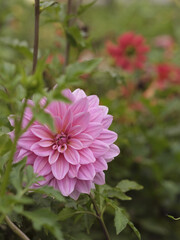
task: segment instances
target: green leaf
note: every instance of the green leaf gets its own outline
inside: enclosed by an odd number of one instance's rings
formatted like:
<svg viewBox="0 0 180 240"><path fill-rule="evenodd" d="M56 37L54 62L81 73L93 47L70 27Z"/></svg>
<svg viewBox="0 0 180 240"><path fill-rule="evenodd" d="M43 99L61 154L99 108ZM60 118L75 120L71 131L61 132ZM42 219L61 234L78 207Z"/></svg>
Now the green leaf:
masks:
<svg viewBox="0 0 180 240"><path fill-rule="evenodd" d="M132 190L139 190L143 189L143 186L133 181L127 180L123 180L119 182L116 187L117 188L121 189L122 192L126 192Z"/></svg>
<svg viewBox="0 0 180 240"><path fill-rule="evenodd" d="M24 158L24 159L20 161L16 164L14 165L12 170L11 172L10 179L12 184L15 188L17 191L17 192L21 191L22 187L23 172L26 162L26 158Z"/></svg>
<svg viewBox="0 0 180 240"><path fill-rule="evenodd" d="M130 221L129 220L128 224L134 232L138 238L140 240L141 240L141 236L139 232L132 222Z"/></svg>
<svg viewBox="0 0 180 240"><path fill-rule="evenodd" d="M87 4L81 5L80 6L77 12L78 16L79 15L83 13L89 8L97 2L97 0L95 0Z"/></svg>
<svg viewBox="0 0 180 240"><path fill-rule="evenodd" d="M63 208L63 211L62 209L58 215L58 220L63 221L69 218L71 218L75 213L77 211L71 208Z"/></svg>
<svg viewBox="0 0 180 240"><path fill-rule="evenodd" d="M22 211L24 212L20 213L32 221L34 229L39 230L43 227L44 227L50 231L58 240L64 240L63 236L58 224L57 223L58 218L57 215L56 215L47 208L42 208L34 211L29 212L27 211Z"/></svg>
<svg viewBox="0 0 180 240"><path fill-rule="evenodd" d="M31 60L32 60L33 56L33 54L26 41L21 41L17 39L13 39L5 37L6 38L0 38L0 43L4 44L4 45L12 48L18 51L23 55Z"/></svg>
<svg viewBox="0 0 180 240"><path fill-rule="evenodd" d="M34 192L39 192L37 193L46 194L48 196L53 197L57 200L61 202L65 202L65 198L62 196L60 192L56 190L52 187L48 186L44 186L42 187L37 189L33 189Z"/></svg>
<svg viewBox="0 0 180 240"><path fill-rule="evenodd" d="M88 74L92 72L99 64L102 60L103 59L92 59L92 60L81 62L77 62L68 66L66 71L66 75L67 81L71 81L80 76L83 74Z"/></svg>
<svg viewBox="0 0 180 240"><path fill-rule="evenodd" d="M84 48L86 44L84 39L79 28L77 26L73 26L68 28L67 27L66 32L68 37L72 44L72 45L76 45L82 48Z"/></svg>
<svg viewBox="0 0 180 240"><path fill-rule="evenodd" d="M40 4L40 12L41 12L54 5L58 3L55 1L47 1L49 2L45 1L46 2L41 1Z"/></svg>
<svg viewBox="0 0 180 240"><path fill-rule="evenodd" d="M180 217L176 218L170 215L167 215L168 217L176 221L180 220Z"/></svg>
<svg viewBox="0 0 180 240"><path fill-rule="evenodd" d="M33 168L33 167L29 165L29 166L26 167L25 172L25 177L24 175L26 184L25 188L28 190L29 187L33 184L39 181L44 180L44 178L40 176L37 176L36 172L35 174Z"/></svg>
<svg viewBox="0 0 180 240"><path fill-rule="evenodd" d="M34 107L35 108L32 108L33 113L35 118L36 118L37 121L41 122L41 123L49 126L52 131L54 131L54 122L50 114L45 112L43 109Z"/></svg>
<svg viewBox="0 0 180 240"><path fill-rule="evenodd" d="M120 189L114 188L112 188L108 190L105 190L105 193L108 197L113 198L114 198L114 197L119 199L122 200L131 200L132 198L123 193Z"/></svg>
<svg viewBox="0 0 180 240"><path fill-rule="evenodd" d="M124 214L122 209L118 207L115 210L115 215L114 222L116 230L116 234L118 235L121 231L125 230L124 229L127 225L129 221L125 214Z"/></svg>

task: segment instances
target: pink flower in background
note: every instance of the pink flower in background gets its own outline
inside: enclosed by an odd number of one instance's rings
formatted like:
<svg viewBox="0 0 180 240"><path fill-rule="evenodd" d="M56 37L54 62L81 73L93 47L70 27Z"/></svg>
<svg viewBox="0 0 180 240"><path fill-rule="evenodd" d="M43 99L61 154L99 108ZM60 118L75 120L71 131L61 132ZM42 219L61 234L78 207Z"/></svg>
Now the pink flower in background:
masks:
<svg viewBox="0 0 180 240"><path fill-rule="evenodd" d="M107 43L107 50L108 52L115 60L116 65L121 67L125 70L131 72L132 72L137 69L142 69L146 60L146 54L149 50L149 47L145 44L145 40L143 36L135 34L132 32L128 32L121 35L118 39L118 44L116 45L110 42Z"/></svg>
<svg viewBox="0 0 180 240"><path fill-rule="evenodd" d="M159 89L163 89L168 85L171 83L174 84L180 84L180 68L174 65L166 63L161 63L156 66L157 78L157 85Z"/></svg>
<svg viewBox="0 0 180 240"><path fill-rule="evenodd" d="M79 198L80 193L85 193L89 194L91 189L94 188L94 183L101 185L105 183L105 175L103 171L108 169L107 163L120 153L119 148L113 143L117 140L117 135L114 131L107 130L112 123L113 117L108 114L108 108L104 106L99 105L99 98L95 95L86 96L83 90L78 89L73 92L69 90L64 90L63 93L73 103L69 104L62 102L54 101L44 110L51 115L54 120L55 127L55 131L53 132L45 125L35 121L27 131L20 138L18 142L16 155L15 156L14 162L20 161L23 157L27 156L27 165L32 165L35 173L44 177L46 179L33 186L38 187L44 185L49 185L60 191L65 196L70 196L75 199ZM26 126L32 117L31 107L27 107L23 121L23 126ZM29 105L33 105L33 101L29 100ZM13 126L13 124L11 117L10 121ZM13 139L13 132L10 134Z"/></svg>

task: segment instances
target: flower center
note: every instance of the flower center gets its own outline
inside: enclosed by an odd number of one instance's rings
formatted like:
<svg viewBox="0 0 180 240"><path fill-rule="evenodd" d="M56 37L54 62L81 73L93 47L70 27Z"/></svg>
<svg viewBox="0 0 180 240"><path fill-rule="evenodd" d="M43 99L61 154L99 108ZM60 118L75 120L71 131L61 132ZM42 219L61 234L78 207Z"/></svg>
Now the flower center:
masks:
<svg viewBox="0 0 180 240"><path fill-rule="evenodd" d="M126 51L126 55L130 57L134 56L136 51L134 47L132 46L128 46L125 51Z"/></svg>
<svg viewBox="0 0 180 240"><path fill-rule="evenodd" d="M64 133L62 131L61 133L56 135L55 137L53 147L52 145L53 150L57 150L61 153L65 152L67 148L68 142L68 140L71 138Z"/></svg>

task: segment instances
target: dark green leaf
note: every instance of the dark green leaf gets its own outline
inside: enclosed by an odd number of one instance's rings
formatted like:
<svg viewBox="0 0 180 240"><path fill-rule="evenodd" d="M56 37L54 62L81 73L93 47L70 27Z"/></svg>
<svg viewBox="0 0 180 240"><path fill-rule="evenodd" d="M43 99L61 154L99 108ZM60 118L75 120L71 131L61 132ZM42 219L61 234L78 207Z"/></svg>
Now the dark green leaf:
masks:
<svg viewBox="0 0 180 240"><path fill-rule="evenodd" d="M116 230L116 234L118 235L123 229L124 231L124 229L127 225L129 221L125 214L124 214L122 209L118 207L115 209L115 215L114 222Z"/></svg>

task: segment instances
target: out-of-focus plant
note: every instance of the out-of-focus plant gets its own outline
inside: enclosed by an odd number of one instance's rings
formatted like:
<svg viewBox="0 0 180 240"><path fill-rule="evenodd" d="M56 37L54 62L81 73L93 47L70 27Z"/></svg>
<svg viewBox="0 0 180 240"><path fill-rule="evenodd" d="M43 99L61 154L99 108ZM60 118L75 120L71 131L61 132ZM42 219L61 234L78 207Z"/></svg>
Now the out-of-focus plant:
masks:
<svg viewBox="0 0 180 240"><path fill-rule="evenodd" d="M98 220L101 225L101 230L98 238L110 240L109 227L106 225L104 216L109 216L114 218L114 228L112 232L116 232L117 235L128 226L133 230L136 236L140 239L140 234L132 222L128 213L122 205L122 201L131 200L131 198L125 193L131 190L141 190L142 186L133 181L127 180L116 181L115 187L105 184L101 186L96 186L89 194L89 190L76 201L70 198L65 198L61 195L60 191L55 189L55 183L51 187L45 184L41 188L39 184L46 181L37 170L43 162L36 163L36 166L29 164L30 158L25 152L27 147L30 142L25 143L22 138L29 130L34 123L38 123L38 129L36 129L36 139L38 130L42 133L39 126L43 126L53 132L55 123L50 115L46 110L52 101L59 102L63 105L67 100L68 96L64 96L62 90L68 87L77 86L81 80L82 75L86 74L91 75L100 63L100 59L93 59L88 61L78 62L77 60L80 54L89 44L85 31L79 19L84 12L96 2L94 1L89 4L76 4L71 0L66 2L52 1L43 1L35 0L34 9L34 40L33 49L29 47L29 43L19 40L4 37L0 38L0 43L7 55L6 61L2 61L3 54L2 53L0 68L0 105L1 109L0 128L0 137L1 141L0 152L0 222L1 226L0 235L1 239L16 239L12 232L8 231L9 227L21 239L76 239L88 239L92 225ZM53 75L54 67L51 68L51 60L48 51L41 52L39 47L40 31L40 17L43 16L44 23L59 23L65 38L64 43L62 40L64 59L56 64L58 69ZM107 146L109 150L108 160L112 160L112 148L98 139L94 145L94 151L97 155ZM14 7L17 10L21 11L18 4L14 5L11 2L7 4L8 8ZM73 154L69 153L68 157L78 161L78 154ZM61 189L62 194L66 196L68 186L65 182L63 190ZM65 136L61 134L55 142L59 144ZM92 161L91 156L84 154L82 159ZM97 135L97 128L98 124L94 124L93 132ZM94 172L90 168L86 173L94 176ZM1 18L7 23L8 13ZM68 220L74 223L74 227L70 229ZM104 141L113 141L105 134ZM19 149L19 145L20 139L25 148ZM96 168L104 170L104 167L95 159L100 165ZM107 108L102 109L102 114L107 114ZM74 111L78 110L81 105L76 105ZM84 137L84 141L87 140L88 130ZM102 184L101 178L95 182ZM53 173L59 176L58 169ZM101 115L94 116L92 113L91 117L101 117ZM104 123L109 128L109 121ZM13 23L18 24L16 17ZM14 160L18 158L17 163L13 164ZM76 149L77 145L78 141L74 142ZM9 125L8 118L11 124L13 128ZM72 58L70 52L74 52ZM95 103L95 107L97 98L95 96ZM13 138L11 142L9 135ZM9 132L13 129L13 134ZM26 112L31 111L30 115ZM28 100L32 98L32 102ZM45 140L44 144L48 144ZM48 32L46 36L48 39ZM35 186L38 188L31 188Z"/></svg>

